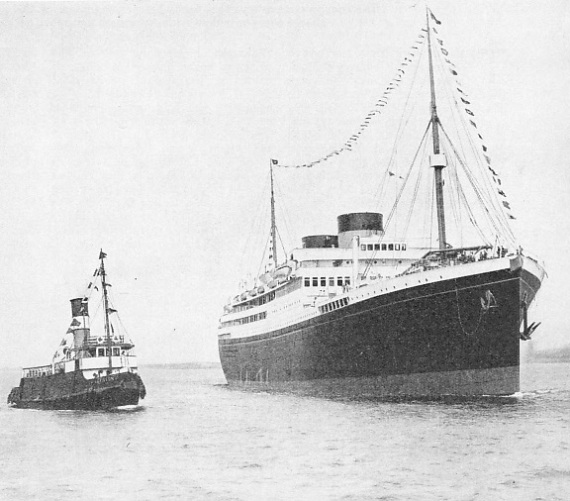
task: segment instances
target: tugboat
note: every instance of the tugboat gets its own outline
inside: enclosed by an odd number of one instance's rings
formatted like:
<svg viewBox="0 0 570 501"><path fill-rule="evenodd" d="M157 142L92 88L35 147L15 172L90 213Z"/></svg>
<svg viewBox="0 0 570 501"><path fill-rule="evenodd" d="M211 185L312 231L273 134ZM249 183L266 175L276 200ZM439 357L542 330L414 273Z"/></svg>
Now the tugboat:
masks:
<svg viewBox="0 0 570 501"><path fill-rule="evenodd" d="M86 292L83 297L71 299L72 321L49 365L24 368L20 385L12 389L7 399L8 405L19 408L73 410L104 410L124 406L135 406L146 394L145 386L138 373L136 357L133 350L134 345L124 332L116 310L111 306L108 291L110 285L107 281L104 262L107 255L101 249L99 257L100 263L87 287ZM89 302L94 291L101 292L99 302L103 307L104 332L91 331L89 312Z"/></svg>

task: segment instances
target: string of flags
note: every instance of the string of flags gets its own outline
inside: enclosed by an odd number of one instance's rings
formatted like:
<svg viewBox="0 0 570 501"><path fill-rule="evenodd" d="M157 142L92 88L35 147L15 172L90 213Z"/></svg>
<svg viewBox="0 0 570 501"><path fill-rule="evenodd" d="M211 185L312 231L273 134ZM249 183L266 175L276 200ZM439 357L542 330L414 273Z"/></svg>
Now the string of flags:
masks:
<svg viewBox="0 0 570 501"><path fill-rule="evenodd" d="M399 86L405 77L407 67L412 64L422 45L425 42L427 29L422 28L418 36L401 62L394 77L389 83L373 107L363 120L355 133L350 136L340 149L336 149L324 156L311 162L303 164L283 164L276 160L272 160L272 164L284 168L309 168L327 161L333 157L352 150L353 146L357 143L362 135L369 126L375 117L382 114L384 109L389 103L391 95Z"/></svg>
<svg viewBox="0 0 570 501"><path fill-rule="evenodd" d="M434 32L442 54L450 72L455 78L455 87L460 101L469 123L476 131L487 167L492 176L495 187L500 198L501 204L505 213L509 219L516 219L511 212L510 204L507 199L507 195L502 188L502 181L496 169L492 166L491 159L488 153L488 149L475 121L475 113L470 109L471 103L468 97L467 93L463 90L463 86L460 81L456 66L451 60L449 56L449 51L445 48L444 43L440 36L436 27L432 27L432 31ZM436 18L434 14L430 10L430 16L437 25L441 25L441 21Z"/></svg>

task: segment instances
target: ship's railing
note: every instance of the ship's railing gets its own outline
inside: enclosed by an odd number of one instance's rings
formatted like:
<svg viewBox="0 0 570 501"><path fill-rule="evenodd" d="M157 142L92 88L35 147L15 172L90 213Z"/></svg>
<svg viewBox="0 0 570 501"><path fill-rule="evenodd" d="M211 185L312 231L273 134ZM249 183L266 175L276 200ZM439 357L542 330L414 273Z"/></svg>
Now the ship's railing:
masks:
<svg viewBox="0 0 570 501"><path fill-rule="evenodd" d="M93 347L99 345L106 344L107 340L106 336L90 336L88 340L88 346ZM111 342L114 343L123 343L126 341L125 340L124 336L120 335L114 335L112 336L111 337Z"/></svg>
<svg viewBox="0 0 570 501"><path fill-rule="evenodd" d="M22 377L27 378L38 377L45 376L54 374L51 365L46 365L44 366L40 366L25 368L23 368L22 373Z"/></svg>
<svg viewBox="0 0 570 501"><path fill-rule="evenodd" d="M503 248L499 248L495 254L490 246L475 246L477 247L459 248L452 248L441 250L430 251L401 274L405 275L437 268L460 265L474 262L503 257L507 254L507 250Z"/></svg>
<svg viewBox="0 0 570 501"><path fill-rule="evenodd" d="M109 366L109 358L105 356L106 357L97 357L81 359L81 370L90 370L107 369ZM111 357L111 364L113 368L119 368L124 367L129 368L137 368L138 365L136 356L133 356L125 354L125 355Z"/></svg>

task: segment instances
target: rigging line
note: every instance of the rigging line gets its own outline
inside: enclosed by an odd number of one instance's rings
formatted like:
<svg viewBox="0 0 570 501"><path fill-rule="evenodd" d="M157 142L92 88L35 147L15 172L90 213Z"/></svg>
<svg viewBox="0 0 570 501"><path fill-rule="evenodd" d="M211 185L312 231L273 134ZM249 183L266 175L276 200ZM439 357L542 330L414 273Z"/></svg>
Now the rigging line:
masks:
<svg viewBox="0 0 570 501"><path fill-rule="evenodd" d="M464 238L463 225L461 205L461 198L460 194L461 184L457 167L455 160L453 156L449 155L451 162L451 169L449 172L450 176L450 180L453 180L453 184L455 185L455 189L453 191L452 196L450 196L452 208L457 214L456 224L459 229L459 233L460 245L462 248L464 245Z"/></svg>
<svg viewBox="0 0 570 501"><path fill-rule="evenodd" d="M406 120L404 120L408 107L410 100L411 95L414 88L415 81L417 76L422 56L424 51L422 50L420 53L415 65L414 72L411 79L409 88L401 115L400 119L398 122L398 128L397 128L389 164L393 164L396 154L397 146L410 119L412 113L415 106L412 106L410 110L409 109L409 114Z"/></svg>
<svg viewBox="0 0 570 501"><path fill-rule="evenodd" d="M460 217L459 216L459 210L455 202L455 197L453 196L456 191L456 183L454 187L454 178L453 165L451 161L446 170L446 179L449 183L449 187L447 191L448 195L447 199L450 203L450 210L456 229L458 225ZM445 150L444 144L442 144L442 150Z"/></svg>
<svg viewBox="0 0 570 501"><path fill-rule="evenodd" d="M469 143L471 151L474 155L476 163L483 175L484 185L480 187L481 193L483 194L487 204L493 206L500 220L500 226L504 227L507 233L512 233L508 219L497 195L497 188L490 178L489 173L490 165L483 161L481 153L481 145L475 142L473 131L467 122L468 119L465 114L465 106L460 104L457 99L457 93L452 88L450 94L455 105L450 108L455 111L456 115L452 114L452 118L455 123L457 115L460 124L465 133L465 137ZM463 143L459 135L459 141L461 149L463 150ZM440 55L438 61L440 62L440 66L444 66ZM449 90L450 85L448 78L445 82ZM444 67L442 71L447 71ZM466 152L462 151L464 156Z"/></svg>
<svg viewBox="0 0 570 501"><path fill-rule="evenodd" d="M276 231L278 238L281 243L282 250L285 257L284 262L286 262L288 261L287 256L287 252L284 245L281 235L277 227L276 230Z"/></svg>
<svg viewBox="0 0 570 501"><path fill-rule="evenodd" d="M410 84L401 116L393 145L385 174L377 192L381 190L378 200L382 201L384 197L384 193L387 188L387 183L385 183L386 174L394 167L397 151L397 147L412 116L415 107L414 103L409 109L409 104L412 93L415 87L418 74L424 52L424 50L418 51L418 56L412 76ZM408 112L408 116L405 119L406 112ZM377 198L376 194L373 199ZM395 169L397 173L399 169Z"/></svg>
<svg viewBox="0 0 570 501"><path fill-rule="evenodd" d="M462 163L466 171L465 173L469 182L473 185L473 184L477 185L477 189L474 185L473 189L476 196L479 200L482 206L491 205L496 212L497 209L492 201L493 199L489 195L488 189L483 186L480 186L475 180L481 177L476 175L465 161L461 160ZM480 172L482 168L480 159L474 149L475 157L475 163L479 168ZM485 182L488 178L486 172L482 171L483 176L482 177ZM490 224L496 229L493 231L499 231L495 225L491 221ZM464 191L464 198L467 202L467 196ZM472 142L471 135L468 139ZM478 224L476 228L480 228ZM453 145L451 145L452 149Z"/></svg>
<svg viewBox="0 0 570 501"><path fill-rule="evenodd" d="M275 187L279 202L278 205L279 210L277 214L281 213L281 218L285 227L289 240L290 245L297 241L296 235L294 235L290 228L291 224L290 222L291 218L289 214L288 208L285 202L286 197L284 196L280 185L275 181Z"/></svg>
<svg viewBox="0 0 570 501"><path fill-rule="evenodd" d="M417 199L418 199L418 193L421 186L421 181L425 170L420 168L414 188L414 192L413 192L409 210L407 211L407 215L406 220L404 224L404 229L402 235L402 239L406 238L409 226ZM427 141L424 145L424 150L422 154L422 159L425 155L425 151L427 148Z"/></svg>
<svg viewBox="0 0 570 501"><path fill-rule="evenodd" d="M384 232L379 235L378 243L382 242L383 238L386 233L406 186L421 149L426 139L431 126L431 117L413 158L411 165L404 180L384 226ZM375 258L378 251L374 250L371 257L368 261L362 276L365 277L371 267L371 263Z"/></svg>
<svg viewBox="0 0 570 501"><path fill-rule="evenodd" d="M466 133L467 139L470 144L472 153L474 154L476 164L482 175L483 185L478 185L482 196L488 205L492 206L498 214L503 213L502 208L497 207L495 194L496 190L492 185L491 181L488 174L488 168L487 164L483 162L478 147L474 141L473 135L468 132L466 119L462 110L459 109L460 121ZM472 173L473 179L479 179L479 177ZM467 166L466 162L463 163Z"/></svg>
<svg viewBox="0 0 570 501"><path fill-rule="evenodd" d="M115 313L119 322L121 326L121 330L124 331L124 336L123 334L124 341L127 337L131 343L132 345L132 340L129 333L124 325L122 320L118 312L116 311Z"/></svg>
<svg viewBox="0 0 570 501"><path fill-rule="evenodd" d="M269 243L271 240L271 233L269 233L265 244L263 247L263 251L258 269L257 276L258 277L267 271L266 268L267 263L265 259L266 253L269 247ZM263 272L261 271L263 268Z"/></svg>
<svg viewBox="0 0 570 501"><path fill-rule="evenodd" d="M467 214L472 225L478 233L480 237L483 242L488 243L488 238L487 238L477 222L469 203L461 182L459 178L459 170L454 163L454 170L456 177L457 181L458 199L458 204L461 208L461 200L463 200L463 204L466 209ZM449 143L449 139L444 130L444 137L448 142L446 146L454 147ZM453 158L450 154L451 160Z"/></svg>
<svg viewBox="0 0 570 501"><path fill-rule="evenodd" d="M513 235L503 210L499 203L498 198L496 194L492 195L489 191L484 189L486 186L480 186L477 182L477 177L466 164L462 162L469 180L473 187L476 194L480 199L482 204L487 208L488 205L493 208L495 212L495 217L492 217L492 213L489 212L490 223L498 234L505 232L505 233ZM489 184L489 177L486 166L483 173L483 180ZM516 239L512 243L516 245Z"/></svg>
<svg viewBox="0 0 570 501"><path fill-rule="evenodd" d="M484 213L487 212L489 221L496 233L500 231L490 213L479 191L475 181L473 178L473 173L471 173L466 165L462 163L459 158L461 164L462 164L467 175L467 178L471 185L476 196L479 201L480 205L483 209ZM476 219L471 211L472 222L476 228L480 228L478 224L476 223ZM464 198L467 207L471 210L470 206L464 191ZM483 240L487 240L484 237Z"/></svg>
<svg viewBox="0 0 570 501"><path fill-rule="evenodd" d="M443 132L446 137L458 160L464 169L464 171L467 175L467 177L472 186L475 193L480 202L482 207L487 215L489 221L497 233L500 234L500 230L497 225L498 221L493 218L491 213L480 193L475 178L474 180L473 174L468 167L462 160L459 156L445 129L442 127Z"/></svg>
<svg viewBox="0 0 570 501"><path fill-rule="evenodd" d="M260 229L255 229L261 227L261 219L266 211L266 199L263 195L258 195L257 208L255 212L255 217L251 219L251 223L247 234L247 238L243 241L240 254L240 261L238 265L240 272L244 269L244 264L248 251L252 246L252 240L260 234ZM269 192L269 171L266 175L265 181L263 187L262 194Z"/></svg>
<svg viewBox="0 0 570 501"><path fill-rule="evenodd" d="M465 205L469 219L472 225L478 233L480 238L485 244L490 245L490 241L489 240L477 222L468 202L462 185L459 185L460 195L461 195Z"/></svg>
<svg viewBox="0 0 570 501"><path fill-rule="evenodd" d="M435 194L436 188L435 183L431 183L431 187L430 194L431 198L430 215L430 231L429 246L431 250L435 247L434 242L434 238L433 234L434 226L435 205L436 199Z"/></svg>

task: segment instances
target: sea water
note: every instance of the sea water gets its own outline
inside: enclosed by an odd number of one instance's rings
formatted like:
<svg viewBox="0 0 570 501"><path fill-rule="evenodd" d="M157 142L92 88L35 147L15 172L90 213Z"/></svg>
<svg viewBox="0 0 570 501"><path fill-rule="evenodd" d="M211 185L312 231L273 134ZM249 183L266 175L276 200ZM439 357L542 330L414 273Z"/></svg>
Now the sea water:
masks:
<svg viewBox="0 0 570 501"><path fill-rule="evenodd" d="M0 499L5 500L195 500L570 500L570 363L522 365L522 392L514 397L429 401L356 401L273 393L235 390L227 387L220 368L194 368L187 366L144 366L140 369L148 394L138 408L103 412L17 410L0 403ZM0 372L0 391L3 401L19 379L19 370L4 370Z"/></svg>

